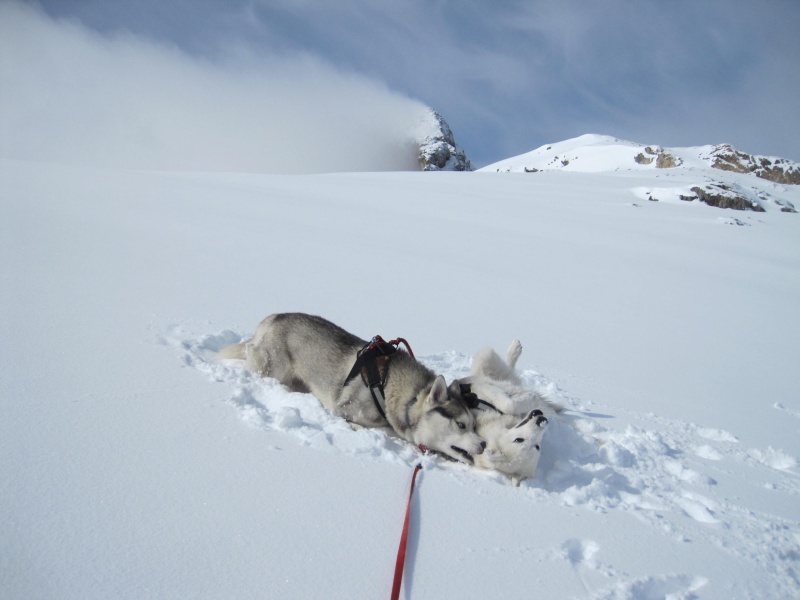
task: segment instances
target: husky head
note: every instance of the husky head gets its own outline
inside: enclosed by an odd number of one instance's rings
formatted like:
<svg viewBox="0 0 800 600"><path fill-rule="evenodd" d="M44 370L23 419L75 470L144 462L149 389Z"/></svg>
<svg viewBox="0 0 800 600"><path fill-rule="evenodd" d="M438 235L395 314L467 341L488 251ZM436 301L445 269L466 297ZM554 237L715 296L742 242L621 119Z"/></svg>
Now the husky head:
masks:
<svg viewBox="0 0 800 600"><path fill-rule="evenodd" d="M535 475L540 456L540 445L546 429L547 419L539 409L535 409L522 419L508 415L492 415L478 419L478 433L487 440L487 448L476 463L480 467L499 471L508 475L516 486L523 480Z"/></svg>
<svg viewBox="0 0 800 600"><path fill-rule="evenodd" d="M482 454L487 443L475 432L476 423L473 415L467 407L461 395L459 387L455 383L448 388L444 378L439 374L428 391L422 391L416 401L421 403L421 417L416 427L414 438L415 443L420 444L462 462L473 464L475 455Z"/></svg>

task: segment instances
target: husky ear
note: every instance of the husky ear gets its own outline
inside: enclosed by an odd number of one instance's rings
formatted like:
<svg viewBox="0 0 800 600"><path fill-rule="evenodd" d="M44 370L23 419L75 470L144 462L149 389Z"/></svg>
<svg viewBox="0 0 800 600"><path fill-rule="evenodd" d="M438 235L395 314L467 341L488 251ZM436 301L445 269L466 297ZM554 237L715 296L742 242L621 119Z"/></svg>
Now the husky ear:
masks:
<svg viewBox="0 0 800 600"><path fill-rule="evenodd" d="M459 384L458 380L453 380L450 384L448 388L448 393L453 396L458 397L462 397L462 389L465 387L469 388L469 384L466 384L466 386Z"/></svg>
<svg viewBox="0 0 800 600"><path fill-rule="evenodd" d="M428 397L428 401L433 405L443 404L448 398L448 389L444 376L440 375L436 377Z"/></svg>

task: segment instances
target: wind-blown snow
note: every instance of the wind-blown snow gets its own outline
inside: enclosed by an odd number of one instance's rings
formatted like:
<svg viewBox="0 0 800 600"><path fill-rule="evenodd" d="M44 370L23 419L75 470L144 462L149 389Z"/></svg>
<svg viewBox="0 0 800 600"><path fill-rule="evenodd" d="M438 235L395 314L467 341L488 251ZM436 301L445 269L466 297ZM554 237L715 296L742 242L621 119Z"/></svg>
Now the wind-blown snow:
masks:
<svg viewBox="0 0 800 600"><path fill-rule="evenodd" d="M380 82L336 68L317 58L303 54L251 55L242 48L233 48L212 62L122 31L104 36L70 20L54 20L35 8L13 1L0 3L0 147L0 157L113 167L168 170L297 173L349 171L418 170L418 144L411 131L429 110L424 104L392 91Z"/></svg>
<svg viewBox="0 0 800 600"><path fill-rule="evenodd" d="M0 591L8 598L242 598L375 597L388 596L412 465L424 464L414 501L404 598L790 598L798 591L800 544L798 304L800 297L800 237L797 215L773 211L734 214L750 227L723 226L733 213L696 202L646 202L636 190L685 185L661 172L427 173L303 176L204 174L95 169L8 160L0 162L0 264L3 353L0 460ZM216 357L218 348L250 334L264 315L285 309L319 313L360 336L404 336L427 365L451 379L468 373L471 354L488 344L502 352L515 337L526 347L519 362L525 383L567 407L549 425L537 477L514 489L503 477L426 456L381 430L353 430L307 395L296 394ZM770 193L800 205L797 189L775 185Z"/></svg>

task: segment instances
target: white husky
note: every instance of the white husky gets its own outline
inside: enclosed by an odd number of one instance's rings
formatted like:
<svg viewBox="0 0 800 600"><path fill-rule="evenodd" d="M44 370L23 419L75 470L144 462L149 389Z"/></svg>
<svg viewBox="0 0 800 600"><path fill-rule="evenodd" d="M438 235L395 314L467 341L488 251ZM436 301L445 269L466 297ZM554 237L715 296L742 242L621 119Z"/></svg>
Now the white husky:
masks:
<svg viewBox="0 0 800 600"><path fill-rule="evenodd" d="M476 419L476 433L488 443L482 455L475 456L475 466L504 473L510 477L513 485L518 486L523 479L534 477L540 456L540 446L548 421L542 409L558 413L562 407L550 403L537 393L524 387L521 380L515 371L515 366L522 350L522 344L515 339L508 349L505 361L491 348L484 348L474 356L470 376L459 381L470 386L472 411Z"/></svg>

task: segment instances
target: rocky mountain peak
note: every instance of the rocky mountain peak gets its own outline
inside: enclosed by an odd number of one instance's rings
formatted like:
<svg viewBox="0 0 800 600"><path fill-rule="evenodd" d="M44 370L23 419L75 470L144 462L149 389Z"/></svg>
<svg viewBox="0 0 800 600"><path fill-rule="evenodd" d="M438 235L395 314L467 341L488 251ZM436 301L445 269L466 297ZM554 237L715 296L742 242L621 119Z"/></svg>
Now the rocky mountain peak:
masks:
<svg viewBox="0 0 800 600"><path fill-rule="evenodd" d="M455 140L451 129L443 117L431 108L421 121L416 139L419 146L418 158L421 170L426 171L473 171L472 166L464 151L459 147Z"/></svg>

